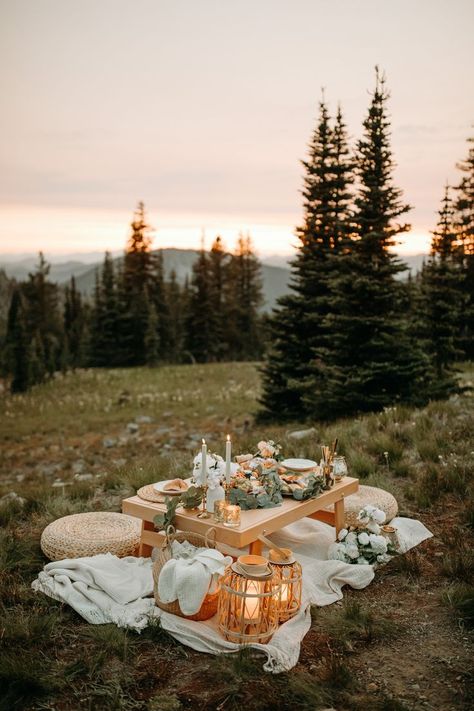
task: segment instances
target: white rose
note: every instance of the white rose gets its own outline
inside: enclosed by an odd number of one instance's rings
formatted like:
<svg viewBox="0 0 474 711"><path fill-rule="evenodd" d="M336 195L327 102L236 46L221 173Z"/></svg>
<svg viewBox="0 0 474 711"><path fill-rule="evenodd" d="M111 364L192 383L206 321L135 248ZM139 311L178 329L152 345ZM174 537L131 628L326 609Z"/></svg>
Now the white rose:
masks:
<svg viewBox="0 0 474 711"><path fill-rule="evenodd" d="M328 559L337 560L341 561L346 562L345 545L338 543L334 543L329 547L328 552Z"/></svg>
<svg viewBox="0 0 474 711"><path fill-rule="evenodd" d="M379 554L385 554L387 551L387 543L386 539L382 536L376 535L371 533L369 537L371 547L374 553Z"/></svg>
<svg viewBox="0 0 474 711"><path fill-rule="evenodd" d="M348 534L348 529L344 528L342 529L341 529L337 537L337 538L339 541L343 541L346 537Z"/></svg>
<svg viewBox="0 0 474 711"><path fill-rule="evenodd" d="M371 516L376 511L376 507L375 507L372 505L369 504L365 506L365 510L368 515Z"/></svg>
<svg viewBox="0 0 474 711"><path fill-rule="evenodd" d="M383 524L385 522L386 516L385 512L379 509L375 509L373 513L372 514L372 518L375 522L379 524Z"/></svg>
<svg viewBox="0 0 474 711"><path fill-rule="evenodd" d="M370 543L369 535L364 531L358 535L358 540L361 545L366 546Z"/></svg>
<svg viewBox="0 0 474 711"><path fill-rule="evenodd" d="M357 544L357 535L353 532L349 532L345 540L345 542L346 544L355 545Z"/></svg>
<svg viewBox="0 0 474 711"><path fill-rule="evenodd" d="M367 561L365 557L361 556L357 559L357 564L360 565L369 565L369 562Z"/></svg>
<svg viewBox="0 0 474 711"><path fill-rule="evenodd" d="M349 545L347 546L346 547L346 555L353 560L357 559L359 556L359 551L357 546L355 545Z"/></svg>
<svg viewBox="0 0 474 711"><path fill-rule="evenodd" d="M375 522L374 521L370 521L370 522L366 524L366 528L373 534L380 534L381 529L379 525Z"/></svg>
<svg viewBox="0 0 474 711"><path fill-rule="evenodd" d="M390 561L391 559L391 557L385 553L386 554L381 554L377 555L377 562L380 563L386 563Z"/></svg>
<svg viewBox="0 0 474 711"><path fill-rule="evenodd" d="M365 509L361 509L357 515L357 519L362 523L364 523L368 522L370 517L368 513L367 513Z"/></svg>

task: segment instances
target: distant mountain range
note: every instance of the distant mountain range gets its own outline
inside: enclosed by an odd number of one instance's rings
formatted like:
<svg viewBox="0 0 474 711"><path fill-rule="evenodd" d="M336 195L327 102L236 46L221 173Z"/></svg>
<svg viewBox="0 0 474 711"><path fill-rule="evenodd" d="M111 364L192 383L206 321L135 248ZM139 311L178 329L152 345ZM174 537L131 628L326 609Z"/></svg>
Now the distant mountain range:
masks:
<svg viewBox="0 0 474 711"><path fill-rule="evenodd" d="M57 261L52 262L50 274L51 280L63 285L70 280L71 276L75 277L78 289L86 296L91 296L94 287L96 270L102 266L102 258L97 255L91 254L82 259L78 256L63 262ZM278 255L262 258L262 270L264 301L264 310L270 310L275 306L278 298L287 293L290 275L289 262L291 258ZM186 276L190 277L193 264L198 254L197 250L166 248L163 251L165 273L168 275L174 270L180 283L184 283ZM38 255L25 255L16 261L11 255L3 257L0 254L0 267L10 279L25 280L38 262ZM419 270L426 255L419 254L403 258L411 272L415 273ZM119 261L121 257L117 256L114 261Z"/></svg>

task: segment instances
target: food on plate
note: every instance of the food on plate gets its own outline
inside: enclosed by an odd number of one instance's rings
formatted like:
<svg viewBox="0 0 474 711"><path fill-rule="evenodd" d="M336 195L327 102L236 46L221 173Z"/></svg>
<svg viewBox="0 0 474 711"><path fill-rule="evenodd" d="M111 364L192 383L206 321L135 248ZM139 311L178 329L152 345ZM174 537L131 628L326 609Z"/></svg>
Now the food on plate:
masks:
<svg viewBox="0 0 474 711"><path fill-rule="evenodd" d="M189 488L185 481L179 478L177 478L167 482L163 487L163 491L185 491Z"/></svg>

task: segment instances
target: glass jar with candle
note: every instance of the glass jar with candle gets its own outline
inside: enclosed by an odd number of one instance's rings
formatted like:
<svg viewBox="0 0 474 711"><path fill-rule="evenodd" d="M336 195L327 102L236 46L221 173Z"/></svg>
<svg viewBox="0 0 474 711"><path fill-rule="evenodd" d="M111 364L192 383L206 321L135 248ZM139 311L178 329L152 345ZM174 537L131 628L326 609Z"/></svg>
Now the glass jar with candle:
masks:
<svg viewBox="0 0 474 711"><path fill-rule="evenodd" d="M224 510L224 518L223 522L224 526L229 527L239 527L241 522L241 509L239 505L227 504Z"/></svg>
<svg viewBox="0 0 474 711"><path fill-rule="evenodd" d="M338 482L342 480L348 474L348 470L346 461L344 456L335 456L333 462L333 472L335 481Z"/></svg>
<svg viewBox="0 0 474 711"><path fill-rule="evenodd" d="M214 502L214 517L216 522L220 523L224 523L224 517L225 509L228 504L224 499Z"/></svg>

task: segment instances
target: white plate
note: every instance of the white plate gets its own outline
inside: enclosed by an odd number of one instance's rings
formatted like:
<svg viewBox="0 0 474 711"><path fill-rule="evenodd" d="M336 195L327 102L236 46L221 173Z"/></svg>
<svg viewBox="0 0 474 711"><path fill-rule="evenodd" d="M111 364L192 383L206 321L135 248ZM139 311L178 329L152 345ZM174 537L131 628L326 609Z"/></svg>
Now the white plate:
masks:
<svg viewBox="0 0 474 711"><path fill-rule="evenodd" d="M297 472L305 472L313 469L318 466L316 461L305 459L294 458L292 459L286 459L280 463L280 465L292 471Z"/></svg>
<svg viewBox="0 0 474 711"><path fill-rule="evenodd" d="M176 489L172 490L164 490L164 486L172 480L161 481L153 484L154 489L159 493L163 495L168 495L172 496L182 494L185 490ZM187 489L189 486L187 483Z"/></svg>

